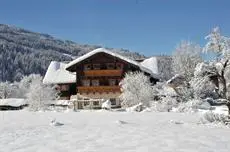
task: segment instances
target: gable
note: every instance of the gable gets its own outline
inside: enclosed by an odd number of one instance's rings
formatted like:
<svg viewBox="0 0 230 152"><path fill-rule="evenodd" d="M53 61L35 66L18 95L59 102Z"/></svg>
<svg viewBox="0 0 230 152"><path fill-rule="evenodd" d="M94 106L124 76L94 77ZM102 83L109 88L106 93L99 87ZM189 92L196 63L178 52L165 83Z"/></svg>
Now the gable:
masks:
<svg viewBox="0 0 230 152"><path fill-rule="evenodd" d="M133 67L135 67L146 73L147 73L153 77L158 79L158 77L157 75L153 73L147 68L143 66L139 63L130 59L115 53L107 50L103 48L99 48L99 49L94 50L72 61L66 65L66 70L73 72L77 71L76 70L76 67L81 64L87 62L89 62L91 60L103 62L103 60L105 60L104 63L107 60L115 61L118 60L129 65Z"/></svg>

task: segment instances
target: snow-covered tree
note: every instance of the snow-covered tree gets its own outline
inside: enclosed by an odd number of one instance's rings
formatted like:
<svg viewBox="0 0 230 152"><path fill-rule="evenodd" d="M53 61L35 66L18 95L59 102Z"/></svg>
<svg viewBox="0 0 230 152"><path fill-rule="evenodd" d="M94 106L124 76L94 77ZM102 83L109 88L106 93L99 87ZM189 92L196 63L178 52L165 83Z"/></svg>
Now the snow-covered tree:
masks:
<svg viewBox="0 0 230 152"><path fill-rule="evenodd" d="M26 94L28 93L30 88L30 84L31 84L33 80L38 79L42 78L41 77L40 75L36 74L32 74L28 76L23 76L20 82L19 80L17 83L17 81L12 84L16 89L14 89L14 91L12 93L12 97L17 98L26 98Z"/></svg>
<svg viewBox="0 0 230 152"><path fill-rule="evenodd" d="M173 53L173 70L175 74L179 74L184 76L188 81L193 77L194 71L195 68L198 63L202 62L202 59L200 54L201 52L201 47L198 45L190 42L182 41L176 48L176 49Z"/></svg>
<svg viewBox="0 0 230 152"><path fill-rule="evenodd" d="M121 96L120 96L123 102L121 103L125 106L131 106L136 105L140 103L142 103L146 106L148 106L150 101L153 99L154 95L154 91L151 85L151 83L148 76L145 76L143 73L139 72L129 72L131 73L126 73L125 78L121 81L120 85L121 85L122 92Z"/></svg>
<svg viewBox="0 0 230 152"><path fill-rule="evenodd" d="M30 86L33 81L37 79L41 79L41 76L37 74L32 74L28 76L24 76L21 80L20 82L16 82L17 88L18 86L18 91L16 92L16 96L20 98L26 98L26 94L29 92Z"/></svg>
<svg viewBox="0 0 230 152"><path fill-rule="evenodd" d="M36 111L45 109L46 106L50 104L51 101L56 99L57 97L58 91L53 87L46 85L45 86L42 82L42 77L36 79L35 80L34 78L30 85L29 90L29 92L27 94L28 103L31 110Z"/></svg>
<svg viewBox="0 0 230 152"><path fill-rule="evenodd" d="M216 98L218 97L216 80L217 70L210 62L210 64L202 62L202 63L197 64L196 68L195 69L194 76L189 83L191 87L193 90L193 94L194 98L198 99L203 98L201 99L208 97Z"/></svg>
<svg viewBox="0 0 230 152"><path fill-rule="evenodd" d="M223 36L221 34L219 27L215 27L215 29L214 27L212 31L208 36L207 35L205 39L208 40L208 41L203 50L204 52L209 53L211 52L216 54L218 58L222 56L227 56L230 52L230 38Z"/></svg>
<svg viewBox="0 0 230 152"><path fill-rule="evenodd" d="M14 86L8 82L0 82L0 98L3 99L9 98L12 94L12 93L14 90Z"/></svg>
<svg viewBox="0 0 230 152"><path fill-rule="evenodd" d="M219 96L222 98L230 100L229 92L230 90L228 90L230 82L229 76L228 75L230 72L230 64L229 60L230 50L230 38L221 35L220 31L221 30L217 27L212 30L212 31L206 38L208 41L203 50L204 52L209 53L214 53L216 56L215 61L212 62L213 67L215 67L216 71L216 75L218 82L218 86L217 84ZM230 102L227 102L226 105L228 106L229 110L229 115L230 113Z"/></svg>
<svg viewBox="0 0 230 152"><path fill-rule="evenodd" d="M215 53L216 55L216 59L213 64L217 72L216 73L219 83L218 85L219 89L219 93L221 97L226 99L227 97L227 86L230 81L230 80L226 79L229 77L226 77L226 73L229 73L230 69L229 63L230 45L230 38L226 37L221 35L220 31L221 30L217 27L212 30L212 31L206 38L208 41L203 50L207 53Z"/></svg>

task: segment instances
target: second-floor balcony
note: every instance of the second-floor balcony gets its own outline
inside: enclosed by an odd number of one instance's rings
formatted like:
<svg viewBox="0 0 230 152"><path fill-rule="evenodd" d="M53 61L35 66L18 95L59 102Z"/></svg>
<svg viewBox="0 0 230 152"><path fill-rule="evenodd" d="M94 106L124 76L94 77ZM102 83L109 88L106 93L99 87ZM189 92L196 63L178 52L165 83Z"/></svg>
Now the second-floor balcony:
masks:
<svg viewBox="0 0 230 152"><path fill-rule="evenodd" d="M104 70L86 70L84 71L84 75L89 77L90 76L96 77L99 76L121 76L122 74L122 70L118 69L120 70L116 69L108 69Z"/></svg>
<svg viewBox="0 0 230 152"><path fill-rule="evenodd" d="M78 87L77 88L78 92L81 93L103 93L108 92L106 93L113 92L121 92L120 87L121 86L80 86Z"/></svg>

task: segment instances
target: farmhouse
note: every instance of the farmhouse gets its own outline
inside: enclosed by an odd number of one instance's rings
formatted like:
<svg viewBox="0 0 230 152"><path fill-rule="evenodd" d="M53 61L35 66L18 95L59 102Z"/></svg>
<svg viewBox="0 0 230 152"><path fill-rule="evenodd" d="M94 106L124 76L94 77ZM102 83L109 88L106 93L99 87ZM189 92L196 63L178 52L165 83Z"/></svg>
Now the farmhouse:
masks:
<svg viewBox="0 0 230 152"><path fill-rule="evenodd" d="M133 71L141 71L150 77L150 80L154 85L159 79L158 75L153 73L151 70L141 64L140 62L132 60L128 58L113 52L107 50L103 48L99 48L88 53L68 63L51 62L49 67L44 78L43 83L48 84L57 84L58 88L61 92L61 99L66 99L77 100L77 109L92 108L99 108L104 100L110 100L113 107L120 107L120 102L119 97L121 93L119 83L124 77L126 72Z"/></svg>

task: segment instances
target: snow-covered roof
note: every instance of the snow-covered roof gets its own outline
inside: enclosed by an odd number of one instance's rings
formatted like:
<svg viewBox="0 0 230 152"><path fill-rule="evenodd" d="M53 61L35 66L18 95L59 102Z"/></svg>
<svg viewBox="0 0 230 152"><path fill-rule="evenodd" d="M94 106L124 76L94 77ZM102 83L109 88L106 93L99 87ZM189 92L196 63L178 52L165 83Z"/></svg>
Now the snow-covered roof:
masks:
<svg viewBox="0 0 230 152"><path fill-rule="evenodd" d="M56 84L71 83L75 83L76 81L76 74L72 72L70 72L66 70L65 71L66 64L61 62L52 61L49 66L46 73L44 78L43 81L44 84Z"/></svg>
<svg viewBox="0 0 230 152"><path fill-rule="evenodd" d="M130 59L126 57L120 55L116 53L110 51L104 48L100 48L96 49L76 59L66 65L66 69L67 69L84 60L98 53L105 53L118 58L129 63L134 65L138 67L144 72L149 73L152 77L157 78L158 78L158 75L154 73L149 69L143 66L139 63L136 61Z"/></svg>
<svg viewBox="0 0 230 152"><path fill-rule="evenodd" d="M155 56L151 57L147 59L146 59L140 63L143 66L151 70L151 72L157 75L163 80L167 80L173 76L172 71L172 65L171 67L172 62L172 58L169 56Z"/></svg>
<svg viewBox="0 0 230 152"><path fill-rule="evenodd" d="M152 71L153 73L158 74L158 66L157 57L152 57L147 59L146 59L142 62L140 64L145 67L146 67Z"/></svg>
<svg viewBox="0 0 230 152"><path fill-rule="evenodd" d="M18 107L24 105L28 104L27 103L25 99L11 98L7 99L0 99L0 106L9 106Z"/></svg>

